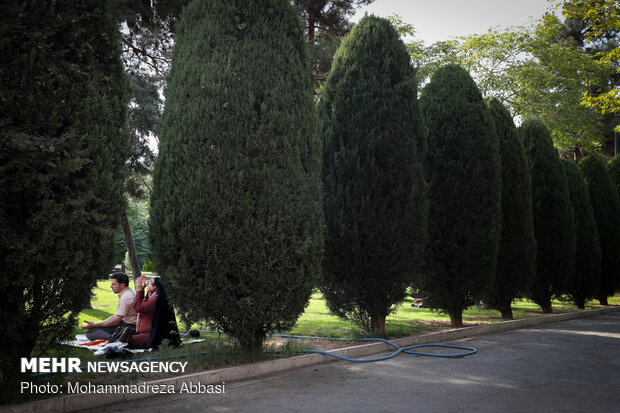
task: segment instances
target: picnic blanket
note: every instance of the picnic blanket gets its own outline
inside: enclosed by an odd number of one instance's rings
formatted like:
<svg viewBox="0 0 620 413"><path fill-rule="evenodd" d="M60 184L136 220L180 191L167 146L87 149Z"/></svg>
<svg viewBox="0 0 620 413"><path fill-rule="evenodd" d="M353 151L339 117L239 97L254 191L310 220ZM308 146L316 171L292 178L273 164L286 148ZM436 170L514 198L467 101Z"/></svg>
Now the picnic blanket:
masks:
<svg viewBox="0 0 620 413"><path fill-rule="evenodd" d="M127 343L108 343L108 340L99 340L91 341L83 334L77 334L75 340L61 342L61 344L85 349L95 351L95 356L100 350L105 350L106 346L110 346L114 344L116 348L117 347L126 347ZM133 349L127 348L125 349L133 353L141 353L147 350L149 351L152 349ZM124 346L119 346L121 344Z"/></svg>
<svg viewBox="0 0 620 413"><path fill-rule="evenodd" d="M129 351L133 353L141 353L147 351L151 351L151 348L147 349L136 349L126 348L127 343L108 343L108 340L99 340L91 341L87 338L85 334L77 334L75 340L61 342L61 344L90 350L95 351L95 355L99 355L96 353L100 351L106 352L105 351L106 346L114 345L118 347L122 347ZM189 339L185 340L182 340L182 344L188 344L205 341L203 339ZM121 344L124 346L119 346Z"/></svg>

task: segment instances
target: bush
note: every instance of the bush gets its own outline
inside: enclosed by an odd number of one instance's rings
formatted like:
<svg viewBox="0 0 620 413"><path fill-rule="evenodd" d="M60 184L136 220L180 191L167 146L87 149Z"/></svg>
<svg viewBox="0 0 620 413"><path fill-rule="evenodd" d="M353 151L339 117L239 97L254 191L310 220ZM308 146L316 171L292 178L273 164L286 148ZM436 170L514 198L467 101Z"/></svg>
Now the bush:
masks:
<svg viewBox="0 0 620 413"><path fill-rule="evenodd" d="M320 172L320 141L317 136L310 66L300 20L287 2L269 0L258 3L248 0L232 2L195 0L184 10L178 29L161 126L160 153L155 166L151 210L150 237L155 265L174 303L186 319L212 321L218 328L239 340L245 351L252 354L261 349L265 337L270 333L291 328L307 303L320 270L323 222L322 218Z"/></svg>
<svg viewBox="0 0 620 413"><path fill-rule="evenodd" d="M421 261L426 229L427 204L423 181L421 148L422 132L416 93L415 74L410 64L407 50L388 20L367 15L356 25L337 51L331 73L322 89L319 111L322 122L324 149L323 161L324 205L327 230L323 276L321 288L331 312L339 317L352 320L365 330L385 334L385 317L404 299L414 271Z"/></svg>
<svg viewBox="0 0 620 413"><path fill-rule="evenodd" d="M537 249L536 262L536 275L530 291L530 296L542 309L546 313L552 313L551 298L559 296L566 291L569 281L573 276L574 269L576 241L574 216L569 196L566 174L554 147L549 132L543 123L534 119L524 121L520 130L531 174L534 228Z"/></svg>
<svg viewBox="0 0 620 413"><path fill-rule="evenodd" d="M479 90L467 72L457 65L448 65L439 69L422 92L420 103L428 139L428 153L426 167L429 202L429 242L426 250L428 266L417 279L416 286L427 295L425 302L429 307L441 309L450 315L452 327L462 326L462 311L484 296L496 269L500 224L500 160L498 140L494 126Z"/></svg>
<svg viewBox="0 0 620 413"><path fill-rule="evenodd" d="M620 197L612 181L603 159L595 155L590 155L582 159L578 166L582 173L586 183L598 231L602 257L601 276L599 282L598 290L596 295L601 304L607 305L607 298L614 294L620 282Z"/></svg>
<svg viewBox="0 0 620 413"><path fill-rule="evenodd" d="M518 132L508 111L498 99L489 97L486 101L499 141L501 164L501 224L497 268L484 301L489 307L501 311L503 319L512 319L511 303L514 299L527 293L534 276L536 251L533 226L531 179L523 147Z"/></svg>
<svg viewBox="0 0 620 413"><path fill-rule="evenodd" d="M576 244L575 267L572 279L568 284L567 293L579 308L584 309L586 301L596 296L601 270L601 252L598 233L588 193L582 174L574 162L563 159L562 163L566 173L571 203L574 213L576 237Z"/></svg>

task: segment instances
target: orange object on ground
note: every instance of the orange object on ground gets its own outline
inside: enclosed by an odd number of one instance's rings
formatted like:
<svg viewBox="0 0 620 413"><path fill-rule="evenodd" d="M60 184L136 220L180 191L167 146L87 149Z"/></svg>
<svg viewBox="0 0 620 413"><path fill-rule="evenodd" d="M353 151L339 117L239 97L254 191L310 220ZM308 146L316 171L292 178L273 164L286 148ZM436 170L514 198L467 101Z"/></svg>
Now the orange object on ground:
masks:
<svg viewBox="0 0 620 413"><path fill-rule="evenodd" d="M100 340L96 340L89 342L85 343L81 343L78 345L85 346L93 346L103 344L103 345L108 344L108 340L98 339Z"/></svg>

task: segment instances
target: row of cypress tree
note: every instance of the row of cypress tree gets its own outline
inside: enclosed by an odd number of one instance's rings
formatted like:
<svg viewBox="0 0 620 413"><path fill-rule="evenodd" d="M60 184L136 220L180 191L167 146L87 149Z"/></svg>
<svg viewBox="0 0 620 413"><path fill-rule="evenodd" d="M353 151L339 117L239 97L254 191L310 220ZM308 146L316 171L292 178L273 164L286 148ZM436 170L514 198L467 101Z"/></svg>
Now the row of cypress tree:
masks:
<svg viewBox="0 0 620 413"><path fill-rule="evenodd" d="M440 70L419 100L405 48L385 19L365 17L338 53L333 72L320 97L321 129L314 110L311 75L299 20L285 1L195 1L185 11L176 46L153 193L151 230L159 267L177 306L189 317L209 319L237 338L250 353L260 348L267 334L291 327L303 310L314 285L320 285L334 313L354 319L365 328L383 331L386 316L402 298L412 282L428 294L428 302L460 321L460 311L481 297L507 317L513 296L527 294L526 282L536 274L533 257L570 259L534 251L532 216L545 210L544 191L530 190L525 152L531 165L540 164L539 176L546 177L546 163L533 160L538 154L555 159L537 146L550 143L544 128L534 123L523 125L524 153L508 112L494 99L483 103L472 81L463 70L453 65ZM126 118L127 84L119 57L117 29L107 0L63 2L7 0L1 3L0 130L0 260L3 327L0 375L3 402L15 387L18 357L30 355L35 346L41 351L72 330L79 310L85 306L96 277L108 270L115 228L124 205L122 192L128 144ZM594 295L603 302L618 286L618 198L601 160L590 156L578 166L564 162L568 187L557 191L570 194L577 250L573 277L558 277L558 286L537 287L542 307L550 296L566 291L578 304ZM618 157L609 167L619 186Z"/></svg>
<svg viewBox="0 0 620 413"><path fill-rule="evenodd" d="M505 319L512 319L511 303L517 297L530 296L546 312L552 312L551 299L567 293L582 309L587 299L597 296L603 304L619 283L618 271L607 271L614 287L600 288L601 264L598 233L592 210L582 175L574 163L561 164L547 128L538 120L525 121L519 133L507 109L494 97L483 101L477 86L462 68L450 64L438 71L421 93L419 114L402 92L410 83L411 69L401 43L386 21L365 17L342 44L320 98L319 112L323 127L324 157L324 201L327 226L326 247L321 287L332 313L355 321L367 330L384 331L385 317L402 298L408 279L424 297L427 305L449 313L453 326L462 325L462 311L479 300L500 311ZM402 190L401 178L409 173L424 173L424 188L416 178L408 178L409 192ZM611 236L607 242L607 257L614 257L619 245ZM412 195L409 208L398 209L397 196ZM402 142L410 133L410 150L404 161ZM607 200L607 211L616 210L612 199ZM605 225L612 228L619 223L612 218ZM588 157L584 166L597 159ZM402 171L395 180L394 170Z"/></svg>
<svg viewBox="0 0 620 413"><path fill-rule="evenodd" d="M172 300L189 320L206 319L237 339L250 354L257 351L270 333L293 326L318 282L332 313L353 320L365 329L385 333L385 318L404 298L411 284L423 294L428 305L448 313L454 326L462 325L462 311L481 299L510 319L513 298L530 294L545 311L551 311L551 297L570 292L579 303L593 295L591 280L599 277L588 268L597 265L596 252L575 264L575 245L593 247L596 238L586 188L573 166L562 166L546 129L539 121L526 121L518 132L507 110L495 99L484 100L468 72L453 64L440 69L422 91L418 102L415 75L403 42L387 20L367 15L358 23L336 52L332 70L318 97L318 121L315 114L308 57L298 17L286 2L219 1L194 0L185 10L179 25L160 134L160 154L155 167L151 212L151 236L156 267L168 285ZM592 203L592 186L583 167ZM614 293L597 289L598 296Z"/></svg>

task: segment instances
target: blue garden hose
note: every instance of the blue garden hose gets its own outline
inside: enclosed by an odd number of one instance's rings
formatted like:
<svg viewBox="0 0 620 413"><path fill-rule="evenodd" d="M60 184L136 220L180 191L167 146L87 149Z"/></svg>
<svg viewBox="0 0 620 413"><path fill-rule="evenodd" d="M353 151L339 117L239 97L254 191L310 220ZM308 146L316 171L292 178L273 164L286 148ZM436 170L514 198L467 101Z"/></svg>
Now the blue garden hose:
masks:
<svg viewBox="0 0 620 413"><path fill-rule="evenodd" d="M303 351L308 353L321 354L337 358L338 359L351 362L363 363L380 361L390 359L401 353L422 356L452 358L463 357L477 353L477 348L440 344L422 344L403 347L399 347L387 340L378 338L367 338L365 339L359 339L359 341L376 341L383 342L393 347L396 350L391 354L377 358L363 359L357 359L346 357L326 351L318 350L309 350ZM461 353L445 354L416 352L409 350L423 347L438 347L465 350L465 352Z"/></svg>
<svg viewBox="0 0 620 413"><path fill-rule="evenodd" d="M379 338L363 338L356 341L384 342L395 349L392 354L376 358L364 359L356 359L343 356L326 351L320 350L304 350L303 353L321 354L342 360L352 362L362 363L386 360L394 357L401 353L420 356L438 357L447 358L459 358L477 353L477 349L473 347L469 347L441 344L422 344L403 347L399 347L393 343L387 340ZM427 353L411 351L412 348L435 347L455 349L465 351L461 353L442 354L434 353ZM280 334L277 337L300 339L313 339L337 341L348 341L347 339L339 338L300 336ZM201 332L212 333L223 333L218 331L207 331L201 330Z"/></svg>

